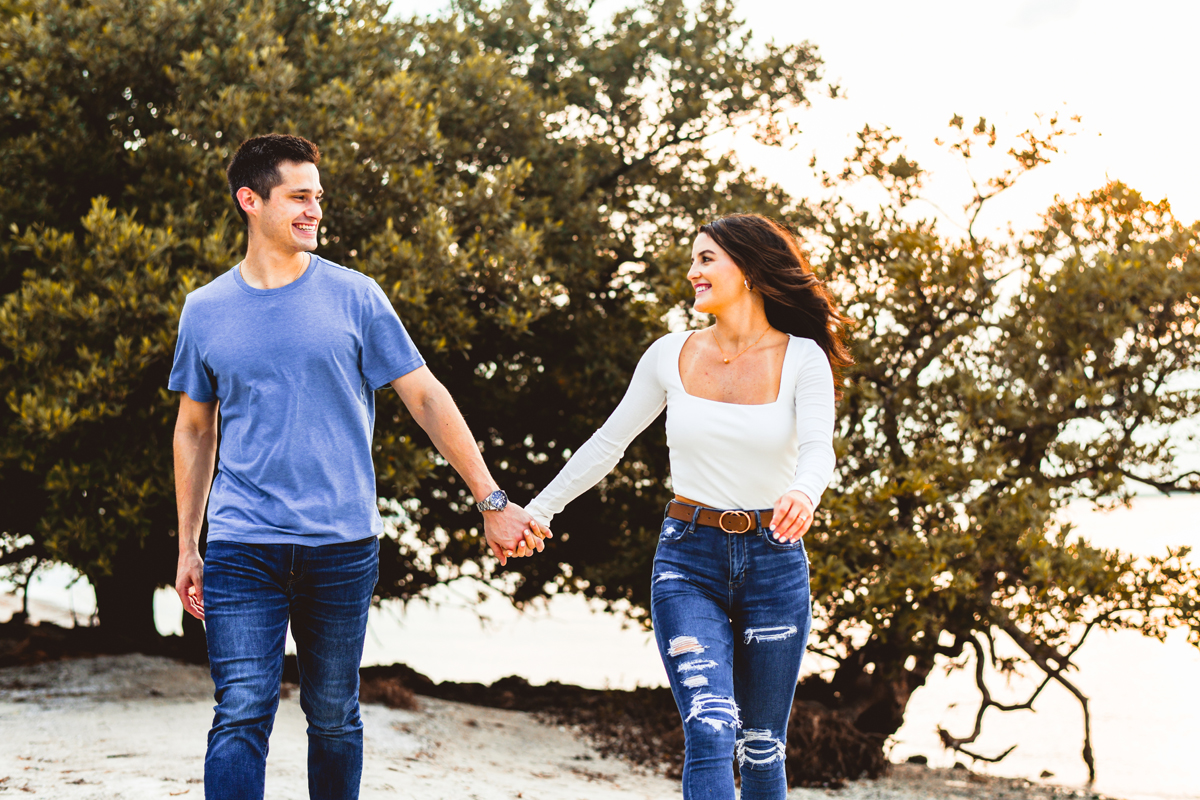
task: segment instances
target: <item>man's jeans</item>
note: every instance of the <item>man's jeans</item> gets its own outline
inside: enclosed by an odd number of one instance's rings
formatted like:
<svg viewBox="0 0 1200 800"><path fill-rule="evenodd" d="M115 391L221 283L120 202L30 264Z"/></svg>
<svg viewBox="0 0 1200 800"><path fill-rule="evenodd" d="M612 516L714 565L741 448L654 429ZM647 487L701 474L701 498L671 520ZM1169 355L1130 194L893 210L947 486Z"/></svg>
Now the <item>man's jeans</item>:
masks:
<svg viewBox="0 0 1200 800"><path fill-rule="evenodd" d="M301 705L307 719L309 795L314 800L352 800L359 797L363 754L362 725L358 705L359 672L369 606L378 575L378 540L371 538L349 543L315 546L242 544L222 541L210 543L205 556L203 589L209 657L217 704L205 762L205 796L210 800L262 800L268 742L279 701L287 627L290 618L298 653Z"/></svg>
<svg viewBox="0 0 1200 800"><path fill-rule="evenodd" d="M667 518L663 523L653 569L652 614L655 636L684 725L686 739L683 784L684 800L733 800L735 794L732 765L735 754L740 768L742 800L782 800L787 794L784 764L787 726L802 657L811 625L808 565L802 543L780 544L763 527L744 534L728 534L718 528Z"/></svg>

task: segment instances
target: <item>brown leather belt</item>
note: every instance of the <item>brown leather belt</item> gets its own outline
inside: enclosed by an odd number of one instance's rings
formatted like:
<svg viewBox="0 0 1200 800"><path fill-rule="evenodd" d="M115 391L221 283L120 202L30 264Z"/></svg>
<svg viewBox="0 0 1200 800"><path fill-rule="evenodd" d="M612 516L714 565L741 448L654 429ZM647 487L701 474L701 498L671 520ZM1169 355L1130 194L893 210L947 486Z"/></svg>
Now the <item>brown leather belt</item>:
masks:
<svg viewBox="0 0 1200 800"><path fill-rule="evenodd" d="M727 533L736 534L751 533L756 530L755 510L746 510L740 509L722 510L687 504L673 499L667 506L667 516L677 520L691 522L698 507L700 513L695 516L696 522L701 525L718 528ZM756 511L762 527L768 527L773 516L773 509Z"/></svg>

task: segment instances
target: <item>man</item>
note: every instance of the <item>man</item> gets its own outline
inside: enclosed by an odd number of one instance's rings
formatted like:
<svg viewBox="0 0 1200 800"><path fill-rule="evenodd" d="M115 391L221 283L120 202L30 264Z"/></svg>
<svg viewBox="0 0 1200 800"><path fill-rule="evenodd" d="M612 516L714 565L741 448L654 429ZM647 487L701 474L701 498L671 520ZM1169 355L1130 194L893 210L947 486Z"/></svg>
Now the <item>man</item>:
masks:
<svg viewBox="0 0 1200 800"><path fill-rule="evenodd" d="M488 472L473 437L446 389L432 376L380 287L370 278L315 256L322 200L316 145L297 136L267 135L244 141L228 166L229 188L248 231L247 254L239 265L187 296L169 388L182 393L174 443L180 550L176 588L188 612L205 621L217 706L205 763L205 795L212 800L263 797L267 744L279 698L286 629L290 620L300 668L300 702L309 723L309 789L311 798L358 798L362 767L362 730L358 702L358 676L369 606L378 571L378 536L381 531L371 453L375 390L389 384L480 502L486 538L500 562L542 549L541 540L525 531L531 517L508 500ZM205 561L200 558L198 542L206 499L209 528Z"/></svg>

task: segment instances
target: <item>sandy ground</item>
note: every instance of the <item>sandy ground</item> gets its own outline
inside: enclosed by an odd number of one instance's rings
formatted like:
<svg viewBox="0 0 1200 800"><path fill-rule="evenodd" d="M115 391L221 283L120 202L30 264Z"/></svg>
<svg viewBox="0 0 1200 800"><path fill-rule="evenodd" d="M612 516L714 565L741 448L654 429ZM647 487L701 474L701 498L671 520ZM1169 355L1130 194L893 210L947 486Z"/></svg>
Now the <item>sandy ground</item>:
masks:
<svg viewBox="0 0 1200 800"><path fill-rule="evenodd" d="M206 669L154 657L130 655L47 663L32 667L0 670L0 795L89 800L106 800L203 796L202 776L206 733L212 717L211 683ZM541 723L529 714L483 708L421 697L419 711L401 711L378 706L363 706L366 748L362 798L397 800L588 800L680 798L679 783L600 756L570 730ZM795 789L788 800L929 800L933 798L1041 798L1076 794L1052 787L984 777L961 771L938 771L900 764L886 780L857 782L840 791ZM282 701L271 740L266 795L273 800L307 799L305 723L296 691Z"/></svg>

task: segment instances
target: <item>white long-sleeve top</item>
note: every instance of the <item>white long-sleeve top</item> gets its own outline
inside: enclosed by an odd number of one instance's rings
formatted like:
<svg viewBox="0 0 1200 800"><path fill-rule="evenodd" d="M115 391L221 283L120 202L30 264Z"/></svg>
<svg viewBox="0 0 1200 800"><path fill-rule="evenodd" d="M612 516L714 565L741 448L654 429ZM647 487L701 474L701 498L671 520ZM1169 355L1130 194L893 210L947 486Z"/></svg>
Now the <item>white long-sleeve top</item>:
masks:
<svg viewBox="0 0 1200 800"><path fill-rule="evenodd" d="M574 454L555 478L525 509L545 526L568 503L600 481L619 461L631 441L667 408L666 424L673 489L677 494L716 509L769 509L787 491L800 490L816 505L830 480L835 462L832 440L834 421L834 385L827 356L811 338L789 337L777 397L774 403L746 405L709 400L686 393L679 371L679 356L691 331L668 334L650 346L637 366L624 398L602 427Z"/></svg>

